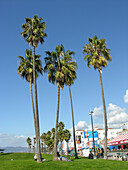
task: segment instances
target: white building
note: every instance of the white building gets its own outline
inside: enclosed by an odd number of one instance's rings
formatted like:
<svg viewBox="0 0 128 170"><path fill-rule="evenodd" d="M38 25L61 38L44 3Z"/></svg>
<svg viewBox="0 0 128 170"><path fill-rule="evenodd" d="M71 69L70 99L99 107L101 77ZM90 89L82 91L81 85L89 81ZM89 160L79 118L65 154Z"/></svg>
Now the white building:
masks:
<svg viewBox="0 0 128 170"><path fill-rule="evenodd" d="M118 129L108 128L107 135L107 139L110 140L114 138L118 135L118 133L122 131L121 127L120 129ZM98 137L99 141L100 141L104 140L105 134L105 133L104 129L97 128L93 129L96 130L98 133Z"/></svg>
<svg viewBox="0 0 128 170"><path fill-rule="evenodd" d="M92 132L91 129L79 130L81 129L75 131L76 139L76 144L77 150L81 149L81 148L89 146L91 149L93 141L93 140L91 136ZM96 128L94 128L94 132L98 133L97 134L94 139L94 140L96 144L100 144L101 147L104 147L104 140L105 134L104 129ZM108 128L107 139L110 140L114 138L120 133L122 132L122 129L121 128L119 129ZM69 149L74 148L74 141L72 140L70 140L68 145ZM63 150L66 151L67 149L67 145L64 141ZM90 137L88 136L91 135Z"/></svg>

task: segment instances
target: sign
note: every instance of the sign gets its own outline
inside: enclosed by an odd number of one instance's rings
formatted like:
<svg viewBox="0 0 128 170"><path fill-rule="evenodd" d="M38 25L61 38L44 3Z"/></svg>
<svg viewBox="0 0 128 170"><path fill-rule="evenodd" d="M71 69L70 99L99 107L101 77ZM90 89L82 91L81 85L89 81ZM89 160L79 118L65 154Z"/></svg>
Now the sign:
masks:
<svg viewBox="0 0 128 170"><path fill-rule="evenodd" d="M84 132L84 138L93 138L92 135L92 131L88 131ZM93 131L94 135L94 138L98 138L98 134L97 131Z"/></svg>

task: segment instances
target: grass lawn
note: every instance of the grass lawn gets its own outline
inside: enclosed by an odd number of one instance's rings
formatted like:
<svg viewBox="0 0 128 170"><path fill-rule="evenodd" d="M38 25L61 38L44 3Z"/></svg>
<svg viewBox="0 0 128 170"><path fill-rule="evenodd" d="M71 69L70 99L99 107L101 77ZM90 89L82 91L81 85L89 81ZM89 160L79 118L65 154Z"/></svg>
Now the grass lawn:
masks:
<svg viewBox="0 0 128 170"><path fill-rule="evenodd" d="M18 170L22 169L27 170L35 169L52 170L58 170L56 169L62 170L66 170L70 169L77 170L111 170L109 169L118 170L124 170L128 169L128 162L122 161L106 160L100 159L90 160L86 158L80 158L76 160L73 158L72 157L73 161L69 162L63 161L52 161L53 157L52 155L44 154L41 156L47 160L47 161L41 163L37 163L37 162L33 160L34 154L32 153L0 153L0 170ZM14 160L11 160L12 159Z"/></svg>

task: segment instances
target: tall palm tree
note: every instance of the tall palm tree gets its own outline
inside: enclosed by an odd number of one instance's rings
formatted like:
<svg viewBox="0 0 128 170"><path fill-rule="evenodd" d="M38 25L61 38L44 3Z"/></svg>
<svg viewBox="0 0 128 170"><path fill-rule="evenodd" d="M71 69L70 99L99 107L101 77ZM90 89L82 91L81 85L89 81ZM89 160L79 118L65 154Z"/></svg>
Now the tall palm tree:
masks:
<svg viewBox="0 0 128 170"><path fill-rule="evenodd" d="M44 41L44 37L46 37L47 36L45 32L44 32L46 28L46 26L45 22L42 22L43 18L38 18L38 17L36 14L32 19L30 18L25 18L26 23L22 25L23 31L21 34L23 37L23 39L27 39L26 40L29 45L32 45L33 49L33 78L34 86L35 102L36 119L36 132L37 148L37 162L41 162L41 154L40 141L40 137L39 120L38 108L37 91L36 79L35 68L35 47L36 49L40 41L41 45Z"/></svg>
<svg viewBox="0 0 128 170"><path fill-rule="evenodd" d="M104 39L100 39L98 40L97 36L95 36L91 39L92 38L87 39L89 40L89 44L85 44L84 48L83 46L83 51L84 55L85 53L87 54L84 58L85 61L87 61L87 64L90 69L91 64L93 66L95 70L97 69L99 73L100 82L101 88L102 98L104 114L105 131L105 138L104 155L104 159L107 159L107 118L105 102L104 95L102 79L101 75L102 71L102 68L107 66L109 60L110 62L111 60L110 51L107 47L106 40Z"/></svg>
<svg viewBox="0 0 128 170"><path fill-rule="evenodd" d="M64 132L64 139L67 143L67 155L68 153L68 143L71 137L71 134L69 130L67 129L65 129Z"/></svg>
<svg viewBox="0 0 128 170"><path fill-rule="evenodd" d="M61 120L61 122L59 122L58 128L59 126L58 134L58 138L61 144L61 156L62 154L62 143L64 139L64 124Z"/></svg>
<svg viewBox="0 0 128 170"><path fill-rule="evenodd" d="M71 105L72 118L73 132L74 144L75 152L75 156L76 160L78 158L77 153L76 145L75 130L74 119L73 106L72 99L71 90L71 86L74 82L74 80L75 80L77 76L76 75L77 65L76 61L73 60L72 55L76 53L72 51L70 53L69 49L68 51L66 51L64 56L63 59L63 65L62 69L63 68L62 70L64 74L66 86L67 84L69 88L70 101Z"/></svg>
<svg viewBox="0 0 128 170"><path fill-rule="evenodd" d="M19 66L17 70L18 74L22 75L20 76L24 78L25 78L28 83L29 81L30 87L31 100L32 104L33 116L34 122L35 132L36 134L36 121L35 110L33 98L32 86L33 82L33 66L32 55L32 51L27 49L26 49L25 53L25 57L19 56L18 57L20 60ZM40 59L38 59L42 56L38 55L35 55L35 67L36 79L38 76L40 72L41 75L43 70L42 67L42 63Z"/></svg>
<svg viewBox="0 0 128 170"><path fill-rule="evenodd" d="M49 82L53 83L54 84L56 82L58 88L57 101L57 105L56 122L55 130L54 147L54 155L53 160L58 160L57 155L57 131L58 127L59 111L60 95L60 88L63 89L64 87L64 74L62 73L61 58L63 57L64 53L64 49L63 45L58 46L57 45L55 51L52 52L48 51L45 53L49 56L47 57L45 57L45 61L46 65L44 68L44 70L48 71L48 78Z"/></svg>
<svg viewBox="0 0 128 170"><path fill-rule="evenodd" d="M26 141L27 141L29 148L29 154L31 150L31 147L32 143L30 142L32 142L30 137L28 137Z"/></svg>

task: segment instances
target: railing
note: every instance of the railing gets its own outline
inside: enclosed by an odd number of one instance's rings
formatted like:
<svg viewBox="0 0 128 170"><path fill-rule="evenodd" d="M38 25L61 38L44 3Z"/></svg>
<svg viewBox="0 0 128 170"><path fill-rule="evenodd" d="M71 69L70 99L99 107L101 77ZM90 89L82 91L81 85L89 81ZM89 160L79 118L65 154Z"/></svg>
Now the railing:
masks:
<svg viewBox="0 0 128 170"><path fill-rule="evenodd" d="M123 149L119 150L121 149L117 150L119 149L115 149L110 151L107 153L118 152L128 152L128 149Z"/></svg>

